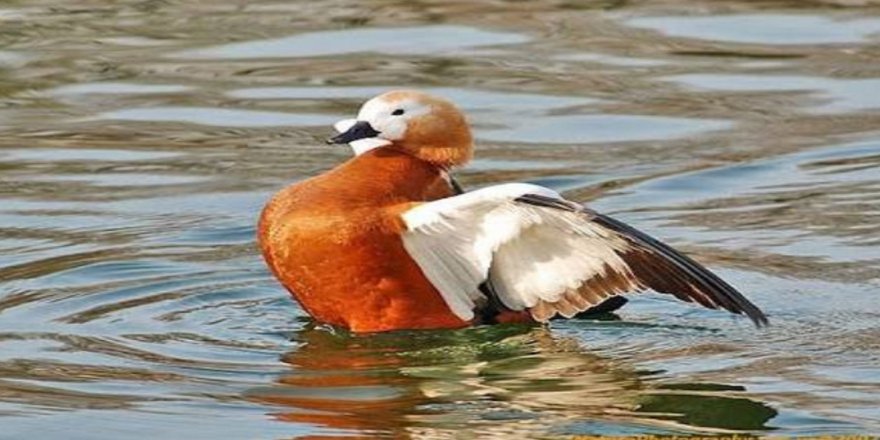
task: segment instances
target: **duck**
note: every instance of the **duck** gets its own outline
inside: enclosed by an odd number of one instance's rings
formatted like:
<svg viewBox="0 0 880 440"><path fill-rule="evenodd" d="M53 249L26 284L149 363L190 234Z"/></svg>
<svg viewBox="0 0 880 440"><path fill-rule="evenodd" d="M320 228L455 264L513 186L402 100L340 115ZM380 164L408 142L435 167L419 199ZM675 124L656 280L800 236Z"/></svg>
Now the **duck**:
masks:
<svg viewBox="0 0 880 440"><path fill-rule="evenodd" d="M769 323L765 314L732 286L698 262L632 226L567 199L552 189L529 183L503 183L465 192L451 176L452 171L467 164L474 155L474 137L464 113L449 100L417 90L393 90L365 101L355 117L334 124L338 133L326 142L351 146L355 156L327 172L289 185L272 196L260 214L257 231L259 248L270 271L314 320L356 333L455 328L513 322L540 325L554 319L572 318L594 310L612 310L624 304L626 295L650 290L709 308L746 316L759 327Z"/></svg>

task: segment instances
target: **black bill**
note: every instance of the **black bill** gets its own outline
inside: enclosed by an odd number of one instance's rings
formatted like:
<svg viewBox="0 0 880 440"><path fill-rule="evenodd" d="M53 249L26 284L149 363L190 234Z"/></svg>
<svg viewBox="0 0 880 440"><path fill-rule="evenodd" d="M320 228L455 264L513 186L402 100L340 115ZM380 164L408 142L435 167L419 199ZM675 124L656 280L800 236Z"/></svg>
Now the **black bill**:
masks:
<svg viewBox="0 0 880 440"><path fill-rule="evenodd" d="M326 140L328 144L346 144L361 139L377 137L381 132L376 131L367 121L358 121L346 131Z"/></svg>

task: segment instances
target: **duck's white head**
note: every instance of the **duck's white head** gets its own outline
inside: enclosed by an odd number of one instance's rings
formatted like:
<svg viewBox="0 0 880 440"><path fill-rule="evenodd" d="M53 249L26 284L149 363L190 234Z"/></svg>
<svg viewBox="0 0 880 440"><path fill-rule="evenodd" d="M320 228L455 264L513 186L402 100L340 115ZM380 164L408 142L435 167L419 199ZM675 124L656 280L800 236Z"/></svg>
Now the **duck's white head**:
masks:
<svg viewBox="0 0 880 440"><path fill-rule="evenodd" d="M371 99L362 106L356 119L346 119L333 125L340 134L328 140L329 143L349 143L358 155L379 147L394 148L441 167L446 168L463 165L469 161L473 152L473 142L469 126L462 112L452 103L441 98L415 91L391 91Z"/></svg>

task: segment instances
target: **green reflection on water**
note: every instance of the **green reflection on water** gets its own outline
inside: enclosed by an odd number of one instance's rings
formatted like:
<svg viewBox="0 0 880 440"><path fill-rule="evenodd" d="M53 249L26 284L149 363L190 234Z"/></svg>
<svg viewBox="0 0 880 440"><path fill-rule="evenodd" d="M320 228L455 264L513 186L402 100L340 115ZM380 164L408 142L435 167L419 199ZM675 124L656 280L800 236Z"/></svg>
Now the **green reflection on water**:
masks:
<svg viewBox="0 0 880 440"><path fill-rule="evenodd" d="M768 430L767 422L777 415L777 411L764 404L750 399L713 395L689 394L661 394L657 395L646 396L638 411L648 413L667 414L667 417L680 423L692 426L744 431Z"/></svg>
<svg viewBox="0 0 880 440"><path fill-rule="evenodd" d="M557 335L542 327L501 325L451 331L398 332L359 336L312 326L295 334L292 339L300 345L281 358L293 368L270 386L254 388L247 393L248 399L275 407L270 412L274 419L343 431L376 432L409 438L415 432L441 436L465 429L475 434L491 435L511 430L527 435L588 434L600 423L604 432L610 424L619 430L637 428L676 433L765 430L776 412L764 404L736 395L743 387L709 383L657 384L655 375L585 349L578 341Z"/></svg>

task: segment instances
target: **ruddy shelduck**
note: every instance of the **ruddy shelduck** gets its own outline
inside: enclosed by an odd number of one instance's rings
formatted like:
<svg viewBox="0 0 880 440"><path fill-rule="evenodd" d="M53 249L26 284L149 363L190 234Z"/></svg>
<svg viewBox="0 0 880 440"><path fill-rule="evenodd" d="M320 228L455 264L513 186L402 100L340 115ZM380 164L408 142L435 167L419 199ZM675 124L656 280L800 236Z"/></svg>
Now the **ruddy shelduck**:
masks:
<svg viewBox="0 0 880 440"><path fill-rule="evenodd" d="M631 226L567 200L549 188L523 183L500 184L465 193L450 179L449 170L466 164L473 155L473 138L465 116L450 102L418 91L392 91L366 101L355 119L337 122L338 135L327 142L352 145L356 157L325 173L289 186L275 195L266 206L259 221L259 243L268 267L314 319L362 333L407 329L453 328L506 321L545 322L557 316L569 318L628 293L650 289L713 309L721 308L747 316L759 326L768 322L761 310L704 266Z"/></svg>

